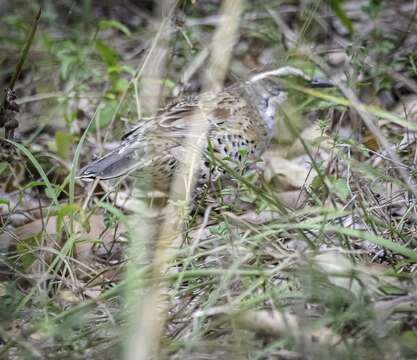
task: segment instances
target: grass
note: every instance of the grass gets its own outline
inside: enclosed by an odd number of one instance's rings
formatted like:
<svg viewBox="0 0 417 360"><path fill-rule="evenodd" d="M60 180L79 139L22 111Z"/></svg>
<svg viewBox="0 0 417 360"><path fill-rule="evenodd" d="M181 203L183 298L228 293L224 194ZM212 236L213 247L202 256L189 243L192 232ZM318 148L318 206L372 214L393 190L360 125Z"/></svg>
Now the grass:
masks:
<svg viewBox="0 0 417 360"><path fill-rule="evenodd" d="M255 1L243 4L240 24L221 28L220 11L238 13L231 6L240 2L180 2L171 15L159 19L149 8L129 4L129 17L117 3L113 7L86 1L79 7L73 1L45 2L39 28L16 88L21 109L19 136L12 144L23 166L2 154L0 201L2 207L0 243L0 358L147 358L199 358L298 359L415 358L417 346L416 326L415 151L412 91L416 77L413 53L408 45L415 35L400 36L390 27L357 36L364 22L356 22L342 2L332 1L329 7L317 0L302 10L301 2L291 3ZM106 183L92 184L78 182L74 176L79 165L108 150L121 134L149 112L149 89L160 91L161 99L152 98L154 108L177 93L192 93L228 84L270 55L278 63L291 63L310 71L318 66L335 77L348 72L348 81L337 80L341 91L325 92L292 86L296 95L279 118L287 132L276 134L264 168L252 173L235 173L229 160L209 156L212 165L221 167L232 176L239 194L220 183L217 205L201 203L201 211L188 212L186 186L172 198L163 224L160 220L162 197L130 196L135 180L125 178L116 185ZM0 38L10 46L6 57L1 57L0 79L6 84L13 74L15 61L35 10L18 2L8 5ZM362 11L368 22L389 18L391 4L369 0ZM216 61L226 49L222 37L236 35L229 66L226 53L214 84L204 79L204 70L214 74ZM351 60L332 68L325 62L334 49ZM398 17L408 14L403 23L413 29L412 12L402 11L407 2L400 2ZM158 54L165 49L167 67L154 67ZM344 35L329 30L328 20L348 29ZM380 100L387 91L395 99L397 110ZM290 181L295 170L305 179L303 188ZM286 159L298 141L300 157ZM193 71L188 84L181 83L183 73ZM293 167L275 170L285 158ZM262 179L262 172L271 171L271 182ZM192 185L192 170L186 170ZM297 38L289 43L292 30Z"/></svg>

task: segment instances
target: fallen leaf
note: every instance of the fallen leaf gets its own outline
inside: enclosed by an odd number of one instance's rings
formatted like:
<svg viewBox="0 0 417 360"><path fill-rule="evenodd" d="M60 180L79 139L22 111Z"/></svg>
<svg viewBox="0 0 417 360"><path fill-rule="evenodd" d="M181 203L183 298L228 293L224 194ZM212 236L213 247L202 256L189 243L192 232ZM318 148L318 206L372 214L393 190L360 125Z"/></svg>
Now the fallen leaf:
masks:
<svg viewBox="0 0 417 360"><path fill-rule="evenodd" d="M400 116L405 118L409 121L416 122L417 120L417 95L413 94L414 95L410 95L402 97L398 104L394 109L393 112L394 112Z"/></svg>
<svg viewBox="0 0 417 360"><path fill-rule="evenodd" d="M298 164L293 160L288 160L278 156L274 152L268 151L264 155L265 166L264 177L267 182L273 184L275 188L280 191L300 189L304 186L309 186L316 174L316 172L307 164L304 166Z"/></svg>
<svg viewBox="0 0 417 360"><path fill-rule="evenodd" d="M304 142L309 146L316 150L319 146L323 150L328 150L332 147L332 142L328 136L322 134L322 130L315 124L313 124L303 130L298 138L294 142L287 152L286 157L290 159L297 157L306 153L303 143ZM301 138L303 141L302 143Z"/></svg>

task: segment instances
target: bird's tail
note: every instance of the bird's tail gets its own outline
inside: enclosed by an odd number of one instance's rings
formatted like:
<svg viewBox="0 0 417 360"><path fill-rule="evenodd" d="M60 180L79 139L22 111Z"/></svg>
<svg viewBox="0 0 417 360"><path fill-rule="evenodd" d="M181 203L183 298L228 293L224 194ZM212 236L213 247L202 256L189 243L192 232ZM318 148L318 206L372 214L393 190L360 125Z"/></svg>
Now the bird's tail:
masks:
<svg viewBox="0 0 417 360"><path fill-rule="evenodd" d="M126 149L126 147L118 147L118 148L98 159L90 163L78 171L75 178L87 181L91 181L98 178L104 180L112 179L124 176L133 170L138 167L138 158L140 158L137 153L137 149Z"/></svg>

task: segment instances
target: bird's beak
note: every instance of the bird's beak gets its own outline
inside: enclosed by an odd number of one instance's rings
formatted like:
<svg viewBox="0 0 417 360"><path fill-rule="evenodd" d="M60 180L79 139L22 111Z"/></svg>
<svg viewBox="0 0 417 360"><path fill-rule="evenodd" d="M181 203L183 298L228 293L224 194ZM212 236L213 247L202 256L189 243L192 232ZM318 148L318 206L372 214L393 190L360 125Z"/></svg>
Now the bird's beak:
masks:
<svg viewBox="0 0 417 360"><path fill-rule="evenodd" d="M314 88L327 88L334 87L334 84L329 80L318 78L315 77L310 80L309 87Z"/></svg>

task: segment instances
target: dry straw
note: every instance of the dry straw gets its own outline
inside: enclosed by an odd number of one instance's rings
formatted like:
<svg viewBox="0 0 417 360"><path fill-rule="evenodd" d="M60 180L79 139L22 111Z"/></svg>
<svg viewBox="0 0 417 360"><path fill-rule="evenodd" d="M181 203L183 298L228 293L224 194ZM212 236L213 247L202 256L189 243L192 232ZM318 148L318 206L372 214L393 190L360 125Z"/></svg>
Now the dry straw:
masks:
<svg viewBox="0 0 417 360"><path fill-rule="evenodd" d="M151 269L144 281L143 298L136 303L126 354L127 360L158 358L159 349L168 310L168 286L164 277L182 239L182 230L184 226L184 217L191 199L196 176L209 126L202 128L201 121L195 122L198 126L194 126L191 120L191 128L185 144L184 158L173 180L169 201L164 213L162 224L156 225L146 234L136 234L136 242L141 243L140 239L148 239L148 247L153 249ZM242 11L242 0L227 0L222 4L221 13L221 20L214 34L209 50L210 54L208 67L204 77L203 91L211 91L216 92L222 89L231 57L233 48L237 38L240 18ZM167 45L167 37L158 37L155 41L152 52L148 53L140 94L156 94L161 92L156 89L145 88L160 83L156 78L162 79L164 60L168 52ZM169 14L161 22L159 34L163 33L175 6L166 2L161 2L162 13ZM200 111L193 116L210 116ZM146 110L155 110L159 100L152 102L153 109ZM152 76L152 81L143 81L148 76ZM132 245L137 249L142 247Z"/></svg>

